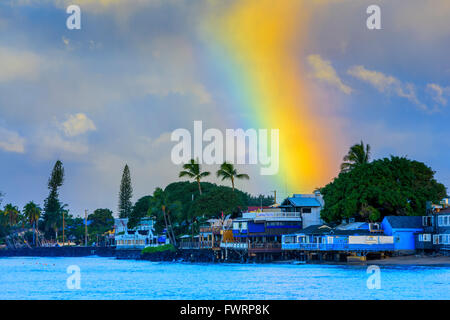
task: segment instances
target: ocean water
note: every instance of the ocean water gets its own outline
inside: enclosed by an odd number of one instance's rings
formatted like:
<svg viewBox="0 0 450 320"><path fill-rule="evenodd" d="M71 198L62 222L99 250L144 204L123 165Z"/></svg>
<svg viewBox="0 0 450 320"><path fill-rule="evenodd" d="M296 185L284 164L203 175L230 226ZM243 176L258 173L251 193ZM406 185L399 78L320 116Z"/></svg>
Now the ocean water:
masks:
<svg viewBox="0 0 450 320"><path fill-rule="evenodd" d="M98 257L64 258L9 257L0 259L0 299L205 299L209 300L224 299L385 299L450 299L450 267L400 266L380 266L380 289L369 289L367 283L369 276L366 266L322 265L241 264L215 264L163 263ZM68 289L67 280L71 275L67 273L68 266L78 265L80 272L80 289Z"/></svg>

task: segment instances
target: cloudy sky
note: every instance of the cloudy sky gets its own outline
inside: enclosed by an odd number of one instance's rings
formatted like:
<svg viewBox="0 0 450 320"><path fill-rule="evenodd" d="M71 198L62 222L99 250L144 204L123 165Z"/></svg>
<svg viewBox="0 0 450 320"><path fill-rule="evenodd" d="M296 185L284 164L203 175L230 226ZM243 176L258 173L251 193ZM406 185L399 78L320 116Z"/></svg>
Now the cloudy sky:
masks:
<svg viewBox="0 0 450 320"><path fill-rule="evenodd" d="M249 20L258 15L259 4L268 1L106 0L2 0L0 7L0 191L6 194L3 203L12 203L22 207L30 199L42 205L47 193L46 184L55 160L63 160L67 179L61 190L61 198L76 215L102 207L116 211L121 172L126 162L130 167L134 190L134 200L174 181L180 168L171 162L170 153L174 143L170 141L170 133L177 128L193 129L193 120L201 120L206 128L249 128L255 115L234 105L223 62L210 52L211 26L218 19L241 6L252 5ZM395 155L405 156L425 162L435 170L439 181L450 186L450 105L450 2L446 0L430 0L426 5L420 0L396 1L306 0L302 8L307 16L297 13L301 24L295 55L298 70L293 70L304 80L299 90L308 92L308 109L316 119L315 125L331 132L326 144L320 145L327 156L326 180L330 181L338 172L340 161L351 144L363 140L372 146L373 158ZM300 183L296 189L270 177L260 175L258 165L243 165L238 168L253 177L249 182L238 182L238 187L254 194L270 194L275 188L280 196L313 191ZM382 30L367 30L367 6L376 2L381 8ZM81 30L67 30L68 4L78 4L81 8ZM326 181L318 180L307 184L321 186ZM271 5L284 6L291 0L284 0ZM283 125L273 124L283 132ZM214 172L216 166L206 168Z"/></svg>

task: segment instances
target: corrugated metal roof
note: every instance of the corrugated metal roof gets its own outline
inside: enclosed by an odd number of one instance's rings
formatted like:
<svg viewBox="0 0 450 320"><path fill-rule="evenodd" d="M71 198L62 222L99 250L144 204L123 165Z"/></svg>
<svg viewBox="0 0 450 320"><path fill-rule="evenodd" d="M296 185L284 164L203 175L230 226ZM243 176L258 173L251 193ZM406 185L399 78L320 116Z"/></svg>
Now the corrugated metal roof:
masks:
<svg viewBox="0 0 450 320"><path fill-rule="evenodd" d="M297 207L319 207L321 206L318 200L314 198L306 197L293 197L288 199L291 203L291 204Z"/></svg>

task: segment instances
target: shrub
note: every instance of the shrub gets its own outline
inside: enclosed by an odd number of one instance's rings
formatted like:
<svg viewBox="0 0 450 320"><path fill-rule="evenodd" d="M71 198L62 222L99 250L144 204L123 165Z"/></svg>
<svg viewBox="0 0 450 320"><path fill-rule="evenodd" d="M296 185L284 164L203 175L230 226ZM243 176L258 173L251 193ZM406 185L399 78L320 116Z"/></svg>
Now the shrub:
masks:
<svg viewBox="0 0 450 320"><path fill-rule="evenodd" d="M148 247L144 248L141 252L142 254L160 252L169 251L174 252L176 251L175 247L171 244L167 244L163 245L154 247Z"/></svg>

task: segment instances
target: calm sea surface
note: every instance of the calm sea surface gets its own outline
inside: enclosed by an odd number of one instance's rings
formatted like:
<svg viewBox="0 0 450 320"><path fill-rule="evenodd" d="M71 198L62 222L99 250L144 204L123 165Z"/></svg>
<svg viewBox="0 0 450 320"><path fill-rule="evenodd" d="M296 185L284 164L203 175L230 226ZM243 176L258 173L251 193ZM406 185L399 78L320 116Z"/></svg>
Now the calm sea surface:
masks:
<svg viewBox="0 0 450 320"><path fill-rule="evenodd" d="M96 257L70 258L53 258L16 257L12 258L0 258L0 299L450 299L450 267L403 266L393 267L381 266L381 289L368 289L366 267L358 266L249 264L207 264L163 263ZM81 289L68 289L66 282L68 277L67 268L72 265L79 266L81 273Z"/></svg>

